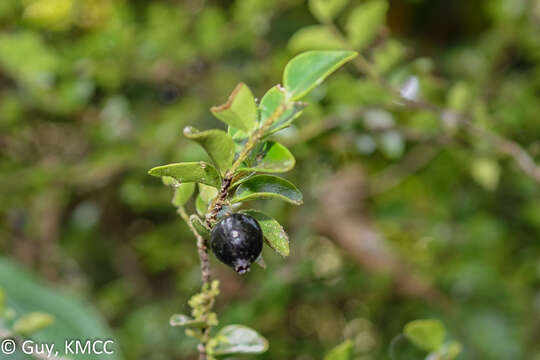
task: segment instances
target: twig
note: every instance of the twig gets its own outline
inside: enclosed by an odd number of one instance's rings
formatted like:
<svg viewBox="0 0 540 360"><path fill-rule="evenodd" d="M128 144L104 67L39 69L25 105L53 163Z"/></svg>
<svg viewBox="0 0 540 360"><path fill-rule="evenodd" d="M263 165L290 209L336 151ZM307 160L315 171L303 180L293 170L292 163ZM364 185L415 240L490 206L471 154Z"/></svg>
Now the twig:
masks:
<svg viewBox="0 0 540 360"><path fill-rule="evenodd" d="M205 218L206 225L210 227L216 222L219 211L221 211L226 202L230 187L232 185L235 172L260 140L275 120L282 115L286 108L285 104L281 104L267 120L264 124L253 133L248 140L237 158L223 178L220 190L210 205L210 209ZM202 237L191 223L188 215L183 206L179 206L177 210L178 213L187 225L196 238L198 253L201 265L203 289L210 287L210 282L211 274L207 241ZM202 334L202 339L197 348L199 353L199 360L207 360L206 346L209 340L210 332L210 327L201 328Z"/></svg>

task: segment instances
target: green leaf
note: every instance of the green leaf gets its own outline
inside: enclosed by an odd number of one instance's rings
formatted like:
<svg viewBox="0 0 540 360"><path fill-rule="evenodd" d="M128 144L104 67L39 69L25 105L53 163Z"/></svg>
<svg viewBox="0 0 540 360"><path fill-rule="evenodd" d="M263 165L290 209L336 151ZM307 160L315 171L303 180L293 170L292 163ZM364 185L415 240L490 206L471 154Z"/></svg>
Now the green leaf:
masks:
<svg viewBox="0 0 540 360"><path fill-rule="evenodd" d="M200 193L199 193L196 198L195 205L197 213L202 217L206 214L208 210L209 202L203 200Z"/></svg>
<svg viewBox="0 0 540 360"><path fill-rule="evenodd" d="M310 50L333 50L344 49L347 45L345 41L336 34L330 27L326 26L315 25L302 28L295 33L290 39L288 43L289 49L294 53Z"/></svg>
<svg viewBox="0 0 540 360"><path fill-rule="evenodd" d="M149 170L149 174L153 176L160 176L158 177L167 176L172 177L181 183L186 182L198 182L218 188L221 186L221 178L215 167L207 163L201 161L199 162L194 162L176 163L155 167Z"/></svg>
<svg viewBox="0 0 540 360"><path fill-rule="evenodd" d="M204 237L208 237L210 234L210 229L208 229L202 220L196 215L191 215L189 219L191 223L195 229L200 235Z"/></svg>
<svg viewBox="0 0 540 360"><path fill-rule="evenodd" d="M350 360L352 357L352 342L349 340L347 340L342 343L330 351L324 358L324 360Z"/></svg>
<svg viewBox="0 0 540 360"><path fill-rule="evenodd" d="M349 0L309 0L309 8L314 17L319 21L323 23L327 23L333 20L344 8L348 4Z"/></svg>
<svg viewBox="0 0 540 360"><path fill-rule="evenodd" d="M210 109L213 114L220 120L229 125L247 132L251 132L256 127L257 113L257 108L253 94L247 86L243 83L239 83L233 91L225 104L219 106L215 106Z"/></svg>
<svg viewBox="0 0 540 360"><path fill-rule="evenodd" d="M441 321L434 319L426 319L424 320L414 320L405 325L404 330L405 335L413 344L422 349L428 351L434 351L440 348L443 343L445 336L445 328Z"/></svg>
<svg viewBox="0 0 540 360"><path fill-rule="evenodd" d="M233 198L231 199L231 203L241 202L250 200L274 198L282 200L299 206L303 202L301 192L290 182L282 178L270 175L256 175L245 180L240 183Z"/></svg>
<svg viewBox="0 0 540 360"><path fill-rule="evenodd" d="M274 141L266 141L259 146L258 150L254 153L252 163L245 166L239 167L238 171L261 172L265 172L276 173L289 171L295 166L295 158L286 147Z"/></svg>
<svg viewBox="0 0 540 360"><path fill-rule="evenodd" d="M201 132L192 127L189 126L184 128L184 136L199 143L206 151L218 169L220 169L222 174L231 166L234 159L235 147L233 140L227 133L221 130L214 129Z"/></svg>
<svg viewBox="0 0 540 360"><path fill-rule="evenodd" d="M214 199L217 195L219 191L215 188L204 184L199 183L198 185L200 198L201 197L206 203L208 203Z"/></svg>
<svg viewBox="0 0 540 360"><path fill-rule="evenodd" d="M269 246L278 253L284 257L289 255L289 242L288 235L280 224L274 219L263 213L256 210L242 210L241 213L247 214L251 216L257 220L260 226L266 241Z"/></svg>
<svg viewBox="0 0 540 360"><path fill-rule="evenodd" d="M432 357L432 358L440 360L452 360L456 359L459 354L461 353L462 349L462 345L456 341L452 341L444 344L435 352L432 354L436 355Z"/></svg>
<svg viewBox="0 0 540 360"><path fill-rule="evenodd" d="M114 339L112 332L107 327L105 322L92 305L82 300L79 296L46 286L38 280L36 276L9 259L0 256L0 283L6 294L6 307L13 308L17 314L26 314L38 311L52 315L55 319L54 324L32 335L32 339L41 343L54 343L56 349L63 349L65 339ZM91 360L113 360L123 358L120 347L115 345L113 354L109 355L101 354L84 354L69 356L74 360L78 359ZM6 355L0 354L0 359L4 360L13 359L27 359L25 355L19 352L14 355Z"/></svg>
<svg viewBox="0 0 540 360"><path fill-rule="evenodd" d="M380 28L385 23L386 13L388 9L388 4L386 0L370 0L358 6L354 9L349 16L346 26L349 39L352 44L357 50L361 50L372 42Z"/></svg>
<svg viewBox="0 0 540 360"><path fill-rule="evenodd" d="M220 330L214 339L211 354L215 356L231 355L236 354L256 354L265 352L268 348L268 341L253 329L242 325L229 325Z"/></svg>
<svg viewBox="0 0 540 360"><path fill-rule="evenodd" d="M299 102L295 102L291 103L286 101L286 92L279 86L275 86L268 90L261 100L259 108L261 114L260 121L262 125L271 117L281 104L287 104L287 109L273 123L270 128L269 134L273 133L290 125L301 113L306 104Z"/></svg>
<svg viewBox="0 0 540 360"><path fill-rule="evenodd" d="M350 51L328 51L308 51L296 56L286 65L283 76L283 83L292 100L298 100L304 96L316 86L320 84L327 77L341 66L355 57L358 53Z"/></svg>
<svg viewBox="0 0 540 360"><path fill-rule="evenodd" d="M193 327L202 328L206 326L207 324L203 321L199 321L192 318L186 315L182 314L176 314L172 315L169 322L171 326L176 327L176 326L187 327Z"/></svg>
<svg viewBox="0 0 540 360"><path fill-rule="evenodd" d="M13 325L13 330L17 333L23 335L29 335L34 333L53 324L54 322L54 317L49 314L41 312L33 312L24 315L15 321Z"/></svg>
<svg viewBox="0 0 540 360"><path fill-rule="evenodd" d="M194 192L195 188L195 183L181 183L181 184L175 187L174 190L174 195L172 200L172 204L176 207L179 207L184 205L190 199Z"/></svg>

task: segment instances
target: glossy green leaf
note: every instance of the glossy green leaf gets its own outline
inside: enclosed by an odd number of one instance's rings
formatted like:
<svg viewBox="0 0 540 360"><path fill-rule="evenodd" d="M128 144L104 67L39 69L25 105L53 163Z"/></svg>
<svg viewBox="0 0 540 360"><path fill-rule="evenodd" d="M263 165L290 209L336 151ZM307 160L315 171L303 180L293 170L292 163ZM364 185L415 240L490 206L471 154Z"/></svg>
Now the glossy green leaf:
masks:
<svg viewBox="0 0 540 360"><path fill-rule="evenodd" d="M181 184L175 187L174 190L174 195L172 200L172 204L176 207L179 207L184 205L190 199L194 192L195 188L195 183L181 183Z"/></svg>
<svg viewBox="0 0 540 360"><path fill-rule="evenodd" d="M194 162L176 163L155 167L149 170L149 174L153 176L157 176L161 177L166 176L172 177L181 183L188 182L198 182L218 188L221 186L221 179L219 174L215 167L210 164L201 161L199 162Z"/></svg>
<svg viewBox="0 0 540 360"><path fill-rule="evenodd" d="M220 120L229 125L247 132L251 132L256 127L257 113L257 108L254 97L251 91L244 83L239 83L231 94L227 102L219 106L215 106L210 109L213 114Z"/></svg>
<svg viewBox="0 0 540 360"><path fill-rule="evenodd" d="M196 198L195 205L197 213L202 217L207 213L209 204L208 202L203 200L201 196L201 194L198 194Z"/></svg>
<svg viewBox="0 0 540 360"><path fill-rule="evenodd" d="M235 194L231 201L233 203L259 199L269 199L276 198L299 206L303 201L301 192L290 182L282 178L270 175L256 175L241 182L237 189Z"/></svg>
<svg viewBox="0 0 540 360"><path fill-rule="evenodd" d="M266 241L269 246L278 253L284 257L289 255L289 242L288 235L280 224L276 220L265 214L256 210L242 210L241 212L249 215L256 219L260 226Z"/></svg>
<svg viewBox="0 0 540 360"><path fill-rule="evenodd" d="M195 229L200 235L204 237L208 237L210 234L210 229L208 229L202 220L196 215L191 215L189 219L191 223Z"/></svg>
<svg viewBox="0 0 540 360"><path fill-rule="evenodd" d="M225 131L214 129L201 132L192 127L185 127L183 132L184 136L199 143L206 151L218 169L219 169L223 175L227 169L231 166L234 158L235 146L232 138Z"/></svg>
<svg viewBox="0 0 540 360"><path fill-rule="evenodd" d="M206 323L203 321L199 321L192 318L186 315L182 314L176 314L172 315L169 322L171 326L176 327L176 326L185 327L196 327L201 328L206 326Z"/></svg>
<svg viewBox="0 0 540 360"><path fill-rule="evenodd" d="M377 34L381 26L385 23L386 15L388 8L388 4L386 0L370 0L356 7L349 16L346 26L347 33L350 41L356 50L361 50L372 42Z"/></svg>
<svg viewBox="0 0 540 360"><path fill-rule="evenodd" d="M288 43L288 47L292 52L297 53L309 50L337 50L346 48L346 42L338 35L333 31L331 27L315 25L302 28L295 33L290 39Z"/></svg>
<svg viewBox="0 0 540 360"><path fill-rule="evenodd" d="M278 86L275 86L268 90L261 100L259 108L261 113L260 121L263 124L271 117L281 104L286 104L287 108L273 123L270 128L269 134L279 130L288 126L299 116L300 116L302 111L306 104L299 102L287 102L284 90Z"/></svg>
<svg viewBox="0 0 540 360"><path fill-rule="evenodd" d="M434 351L440 348L443 343L445 336L445 328L441 321L433 319L426 319L424 320L414 320L405 325L404 330L405 335L413 344L422 349L428 351Z"/></svg>
<svg viewBox="0 0 540 360"><path fill-rule="evenodd" d="M238 171L247 171L276 173L289 171L295 166L295 158L286 147L274 141L266 141L259 146L257 151L254 153L252 161L249 165L243 166L238 169Z"/></svg>
<svg viewBox="0 0 540 360"><path fill-rule="evenodd" d="M335 18L344 8L348 4L349 0L309 0L309 9L316 19L323 23L329 22Z"/></svg>
<svg viewBox="0 0 540 360"><path fill-rule="evenodd" d="M236 354L256 354L265 352L268 348L268 341L253 329L242 325L229 325L220 330L213 340L214 340L213 348L211 353L215 356L231 355Z"/></svg>
<svg viewBox="0 0 540 360"><path fill-rule="evenodd" d="M304 96L316 86L323 82L325 78L344 64L354 58L358 53L350 51L342 51L318 50L316 51L308 51L296 56L286 65L283 76L283 82L284 86L290 95L292 100L298 100Z"/></svg>
<svg viewBox="0 0 540 360"><path fill-rule="evenodd" d="M63 349L65 340L70 339L114 339L112 333L107 327L105 322L91 304L84 301L76 294L64 292L46 285L39 281L36 276L9 259L0 256L0 283L6 295L6 307L14 309L15 313L22 318L32 313L38 312L48 314L54 317L54 323L32 334L32 340L41 343L54 343L56 349ZM120 346L114 346L114 354L74 354L69 357L74 360L113 360L122 358ZM13 355L2 354L0 351L0 360L27 359L28 357L18 351ZM43 318L37 322L44 321L49 322L48 318Z"/></svg>
<svg viewBox="0 0 540 360"><path fill-rule="evenodd" d="M199 196L207 203L211 201L217 196L218 192L219 191L215 188L204 184L199 183L198 185L199 191Z"/></svg>
<svg viewBox="0 0 540 360"><path fill-rule="evenodd" d="M342 343L330 351L324 358L324 360L350 360L352 357L352 342L349 340L347 340Z"/></svg>

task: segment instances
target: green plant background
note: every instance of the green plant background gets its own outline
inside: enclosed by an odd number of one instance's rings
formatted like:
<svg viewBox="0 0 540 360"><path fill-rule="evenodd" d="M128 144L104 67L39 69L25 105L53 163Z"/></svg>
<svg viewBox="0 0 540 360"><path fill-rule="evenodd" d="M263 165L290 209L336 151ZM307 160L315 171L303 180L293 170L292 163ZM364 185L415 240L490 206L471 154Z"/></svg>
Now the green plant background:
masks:
<svg viewBox="0 0 540 360"><path fill-rule="evenodd" d="M202 130L222 126L208 109L223 102L238 82L246 82L258 98L280 80L284 64L304 47L340 46L334 41L321 44L321 35L300 42L297 31L319 24L303 0L176 1L46 0L1 0L0 7L0 251L30 271L59 296L74 292L102 314L94 319L97 329L108 323L125 359L195 359L195 342L167 324L171 313L187 311L186 301L201 285L195 241L170 204L171 190L147 174L147 169L164 163L205 160L204 150L181 135L186 124ZM438 318L444 322L448 336L464 344L460 359L540 359L540 186L484 138L466 131L447 118L442 122L428 111L404 109L371 79L349 64L307 96L310 103L295 126L276 135L296 157L296 168L286 175L304 192L304 203L300 208L277 202L261 202L260 208L280 221L290 235L291 254L286 260L265 249L266 271L258 268L241 278L212 258L213 274L222 282L216 310L222 326L239 322L254 328L270 341L270 349L258 359L316 359L345 339L352 340L354 359L420 359L426 355L398 336L407 322L420 318ZM518 143L540 163L540 0L486 0L482 1L394 0L389 3L385 24L361 50L391 84L399 88L412 76L420 83L421 96L442 107L473 114L475 123ZM356 194L354 210L341 215L357 224L352 228L377 234L373 238L360 231L352 242L373 241L360 254L352 250L346 227L334 228L337 219L328 216L329 203L349 209L349 194ZM17 309L18 272L1 266L0 283L10 303ZM347 18L362 1L352 1L337 18L337 26L347 30ZM54 311L44 307L37 301L18 311ZM70 315L83 321L94 309ZM376 27L377 13L362 21Z"/></svg>

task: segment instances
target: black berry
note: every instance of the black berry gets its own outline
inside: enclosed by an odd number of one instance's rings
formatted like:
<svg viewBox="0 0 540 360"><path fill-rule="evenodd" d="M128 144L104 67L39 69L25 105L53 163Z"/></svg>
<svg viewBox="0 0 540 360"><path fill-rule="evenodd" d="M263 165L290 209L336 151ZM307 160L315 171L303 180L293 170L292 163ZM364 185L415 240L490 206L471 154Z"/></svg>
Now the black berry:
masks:
<svg viewBox="0 0 540 360"><path fill-rule="evenodd" d="M263 236L262 231L257 221L250 216L242 214L233 214L223 219L214 226L211 235L211 248L217 258L227 265L233 267L236 272L240 274L244 274L250 270L250 264L260 256L263 245Z"/></svg>

